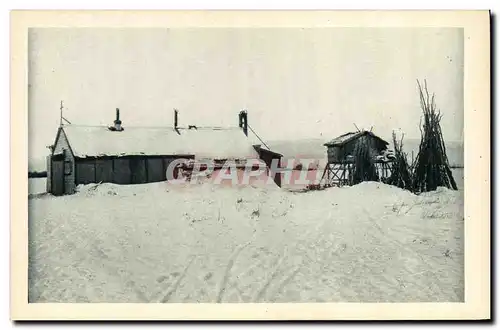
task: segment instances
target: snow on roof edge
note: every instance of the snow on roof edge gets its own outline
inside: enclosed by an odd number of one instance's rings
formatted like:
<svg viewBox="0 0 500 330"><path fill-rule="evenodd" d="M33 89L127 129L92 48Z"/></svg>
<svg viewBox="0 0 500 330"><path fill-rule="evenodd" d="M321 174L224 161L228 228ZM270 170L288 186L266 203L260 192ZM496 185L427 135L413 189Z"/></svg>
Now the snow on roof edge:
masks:
<svg viewBox="0 0 500 330"><path fill-rule="evenodd" d="M386 141L372 132L371 131L363 130L364 131L354 132L349 132L341 135L333 139L328 142L324 143L324 146L340 146L359 137L363 135L368 134L380 140L387 145L390 143Z"/></svg>

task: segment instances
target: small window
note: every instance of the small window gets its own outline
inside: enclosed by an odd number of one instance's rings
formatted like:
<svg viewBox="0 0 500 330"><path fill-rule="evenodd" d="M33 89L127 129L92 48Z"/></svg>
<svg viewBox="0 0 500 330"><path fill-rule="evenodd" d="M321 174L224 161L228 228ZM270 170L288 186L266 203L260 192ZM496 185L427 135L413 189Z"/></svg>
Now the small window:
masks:
<svg viewBox="0 0 500 330"><path fill-rule="evenodd" d="M65 161L64 164L65 165L64 168L64 174L66 175L70 175L72 172L72 165L71 161Z"/></svg>

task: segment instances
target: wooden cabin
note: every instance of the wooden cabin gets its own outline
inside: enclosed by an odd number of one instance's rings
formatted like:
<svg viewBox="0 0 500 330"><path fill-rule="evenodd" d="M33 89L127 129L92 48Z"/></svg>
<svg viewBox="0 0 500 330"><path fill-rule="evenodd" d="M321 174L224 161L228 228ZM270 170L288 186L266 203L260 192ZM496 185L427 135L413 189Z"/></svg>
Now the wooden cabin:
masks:
<svg viewBox="0 0 500 330"><path fill-rule="evenodd" d="M387 142L370 131L361 131L357 132L352 132L344 134L324 144L327 148L328 163L336 164L345 163L353 163L353 156L357 146L362 145L367 146L373 155L374 158L384 155L388 148L389 143Z"/></svg>
<svg viewBox="0 0 500 330"><path fill-rule="evenodd" d="M354 174L355 170L354 157L355 152L361 147L368 148L368 152L373 159L380 179L387 178L390 174L390 168L391 156L388 152L388 145L390 144L370 131L359 131L357 132L350 132L342 135L324 144L327 148L327 164L320 182L325 182L326 186L335 185L339 186L346 185L352 185L354 181Z"/></svg>
<svg viewBox="0 0 500 330"><path fill-rule="evenodd" d="M281 155L262 148L248 134L247 113L242 111L239 115L239 127L198 127L190 124L187 128L178 126L177 111L175 112L174 127L123 127L118 108L113 126L94 126L62 125L58 130L54 144L48 157L48 191L54 195L74 194L76 186L83 184L106 182L118 184L136 184L165 181L167 168L171 162L177 159L184 159L219 162L232 161L245 164L248 159L261 160L263 164L269 162L271 157L280 158ZM273 173L275 183L280 185L279 173Z"/></svg>

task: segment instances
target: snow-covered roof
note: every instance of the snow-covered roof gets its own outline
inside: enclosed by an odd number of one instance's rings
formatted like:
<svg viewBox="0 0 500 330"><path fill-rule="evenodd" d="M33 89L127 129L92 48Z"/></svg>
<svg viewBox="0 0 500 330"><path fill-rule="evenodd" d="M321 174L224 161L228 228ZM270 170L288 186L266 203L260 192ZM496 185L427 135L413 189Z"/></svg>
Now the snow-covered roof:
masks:
<svg viewBox="0 0 500 330"><path fill-rule="evenodd" d="M176 130L171 127L125 127L123 131L111 131L105 126L92 126L66 125L62 128L75 157L116 156L141 155L193 155L198 159L240 159L257 158L258 156L251 142L238 127L221 128L217 127L180 128Z"/></svg>
<svg viewBox="0 0 500 330"><path fill-rule="evenodd" d="M384 143L386 145L390 144L370 131L359 131L357 132L350 132L342 135L324 144L326 146L341 146L348 142L353 140L363 135L368 134Z"/></svg>

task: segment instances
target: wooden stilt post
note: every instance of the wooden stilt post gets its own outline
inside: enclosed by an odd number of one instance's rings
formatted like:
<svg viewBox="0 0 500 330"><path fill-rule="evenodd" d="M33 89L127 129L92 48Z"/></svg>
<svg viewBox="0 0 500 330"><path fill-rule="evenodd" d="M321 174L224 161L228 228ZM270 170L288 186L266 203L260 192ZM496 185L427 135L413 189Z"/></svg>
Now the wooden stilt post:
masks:
<svg viewBox="0 0 500 330"><path fill-rule="evenodd" d="M344 184L345 168L345 164L340 164L340 169L339 167L340 171L339 182L339 186L343 186Z"/></svg>

